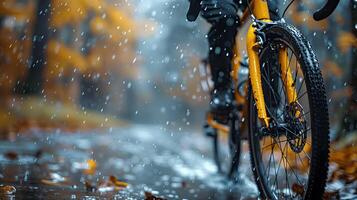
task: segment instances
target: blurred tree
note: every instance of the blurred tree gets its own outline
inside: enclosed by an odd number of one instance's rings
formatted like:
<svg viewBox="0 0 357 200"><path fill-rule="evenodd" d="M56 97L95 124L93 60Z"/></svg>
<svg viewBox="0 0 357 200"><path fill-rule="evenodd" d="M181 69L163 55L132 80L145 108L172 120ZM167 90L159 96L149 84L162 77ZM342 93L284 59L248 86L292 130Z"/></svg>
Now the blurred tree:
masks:
<svg viewBox="0 0 357 200"><path fill-rule="evenodd" d="M34 7L34 1L28 1L20 2L12 0L3 0L0 6L0 17L2 21L0 24L0 64L0 90L1 100L5 102L10 99L18 80L22 80L25 76L28 68L27 62L30 52L29 50L31 46L31 29L32 23L26 23L28 22L32 22L32 18ZM28 12L23 12L24 9Z"/></svg>
<svg viewBox="0 0 357 200"><path fill-rule="evenodd" d="M347 104L342 122L341 131L340 129L339 138L340 138L346 135L346 134L354 131L357 130L357 45L356 47L357 39L357 1L355 0L351 0L351 30L353 35L353 39L355 44L350 44L352 47L352 59L350 77L350 81L349 81L351 89L351 94Z"/></svg>
<svg viewBox="0 0 357 200"><path fill-rule="evenodd" d="M323 2L319 1L301 0L297 1L291 5L286 16L289 16L289 20L296 26L299 26L299 29L303 30L314 31L322 31L328 29L330 26L330 18L320 21L315 21L311 16L310 10L316 9L316 5L319 5ZM285 8L285 4L282 8L282 9Z"/></svg>
<svg viewBox="0 0 357 200"><path fill-rule="evenodd" d="M51 11L51 0L38 0L36 7L36 16L35 20L34 25L32 40L33 41L31 55L29 61L29 68L28 72L27 77L24 82L20 85L18 92L25 94L40 94L42 90L43 82L43 73L46 62L46 47L48 39L49 33L49 22Z"/></svg>

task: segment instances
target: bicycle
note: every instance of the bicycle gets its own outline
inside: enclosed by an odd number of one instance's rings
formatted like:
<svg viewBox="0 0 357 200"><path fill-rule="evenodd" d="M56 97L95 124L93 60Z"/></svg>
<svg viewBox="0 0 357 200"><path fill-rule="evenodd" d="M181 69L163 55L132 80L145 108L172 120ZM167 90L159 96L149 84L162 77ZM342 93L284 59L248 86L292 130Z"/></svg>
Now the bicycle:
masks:
<svg viewBox="0 0 357 200"><path fill-rule="evenodd" d="M270 20L268 5L265 0L251 0L241 19L241 25L252 19L246 35L248 62L245 57L240 56L238 44L236 43L232 74L234 86L235 103L230 113L228 125L219 124L209 112L204 127L207 135L213 138L214 159L219 172L226 174L230 178L234 178L237 173L241 150L241 139L248 139L253 174L262 199L300 198L307 199L321 199L325 189L328 170L329 152L329 119L325 88L318 62L310 44L298 29L282 20L276 21ZM314 20L323 20L333 13L340 0L328 0L322 8L314 13ZM220 133L228 133L229 152L222 152L227 154L223 161L220 150L219 139ZM197 18L198 13L192 16L188 16L188 20ZM200 9L199 2L193 9ZM241 134L248 128L248 135ZM292 1L285 10L283 16L290 5ZM240 80L243 76L244 80Z"/></svg>

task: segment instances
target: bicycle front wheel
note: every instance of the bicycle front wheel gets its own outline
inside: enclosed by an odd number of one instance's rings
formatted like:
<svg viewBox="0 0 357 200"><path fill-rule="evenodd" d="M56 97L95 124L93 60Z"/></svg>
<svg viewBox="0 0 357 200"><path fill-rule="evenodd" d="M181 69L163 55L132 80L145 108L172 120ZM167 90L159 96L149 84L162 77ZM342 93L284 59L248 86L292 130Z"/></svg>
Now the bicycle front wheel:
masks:
<svg viewBox="0 0 357 200"><path fill-rule="evenodd" d="M266 41L260 52L260 60L263 91L268 115L277 128L266 129L258 118L252 90L249 90L249 139L252 169L262 199L321 199L325 188L328 170L329 140L329 126L328 113L325 90L323 80L316 57L310 45L298 30L294 27L285 23L277 23L267 26L263 31L266 36ZM289 101L284 81L288 73L283 71L281 65L278 61L279 51L282 47L286 50L288 67L291 72L293 83L297 96L294 102Z"/></svg>

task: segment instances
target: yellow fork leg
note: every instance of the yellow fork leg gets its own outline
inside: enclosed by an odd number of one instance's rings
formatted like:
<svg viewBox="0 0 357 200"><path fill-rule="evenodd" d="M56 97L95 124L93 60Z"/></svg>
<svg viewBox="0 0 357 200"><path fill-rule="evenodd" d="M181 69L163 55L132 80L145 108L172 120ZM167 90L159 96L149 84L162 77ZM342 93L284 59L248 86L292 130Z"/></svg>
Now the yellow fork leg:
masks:
<svg viewBox="0 0 357 200"><path fill-rule="evenodd" d="M268 6L267 0L254 0L253 3L253 11L254 15L257 19L264 20L270 20L270 16Z"/></svg>
<svg viewBox="0 0 357 200"><path fill-rule="evenodd" d="M297 94L290 66L289 67L290 62L288 58L287 48L285 47L284 47L279 50L279 60L281 67L281 73L282 79L285 89L288 101L290 105L295 102L297 102ZM297 108L295 112L295 117L299 118L302 114Z"/></svg>
<svg viewBox="0 0 357 200"><path fill-rule="evenodd" d="M247 34L247 51L249 59L249 63L250 79L252 87L253 94L255 101L259 119L263 122L266 127L269 127L269 123L270 119L267 115L266 107L265 106L265 101L262 86L261 76L260 63L258 54L257 49L259 46L259 44L257 44L257 40L255 32L255 28L251 25L250 27Z"/></svg>
<svg viewBox="0 0 357 200"><path fill-rule="evenodd" d="M281 71L282 81L283 81L287 97L289 104L296 102L297 98L297 95L294 83L294 80L292 76L291 69L289 65L290 64L289 61L287 50L288 49L284 47L279 50L279 59L281 67Z"/></svg>

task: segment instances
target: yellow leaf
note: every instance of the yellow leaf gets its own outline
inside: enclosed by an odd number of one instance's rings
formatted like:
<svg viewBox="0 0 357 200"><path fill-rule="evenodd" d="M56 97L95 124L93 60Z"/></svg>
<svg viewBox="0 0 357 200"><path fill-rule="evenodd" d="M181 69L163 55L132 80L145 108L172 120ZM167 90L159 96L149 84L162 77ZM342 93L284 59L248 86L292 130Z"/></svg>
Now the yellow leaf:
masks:
<svg viewBox="0 0 357 200"><path fill-rule="evenodd" d="M97 166L96 162L92 159L91 159L87 160L87 162L88 168L84 170L85 175L86 174L93 175L95 173Z"/></svg>
<svg viewBox="0 0 357 200"><path fill-rule="evenodd" d="M128 185L128 183L122 181L116 180L118 179L114 176L110 176L109 179L115 186L120 187L127 187Z"/></svg>

